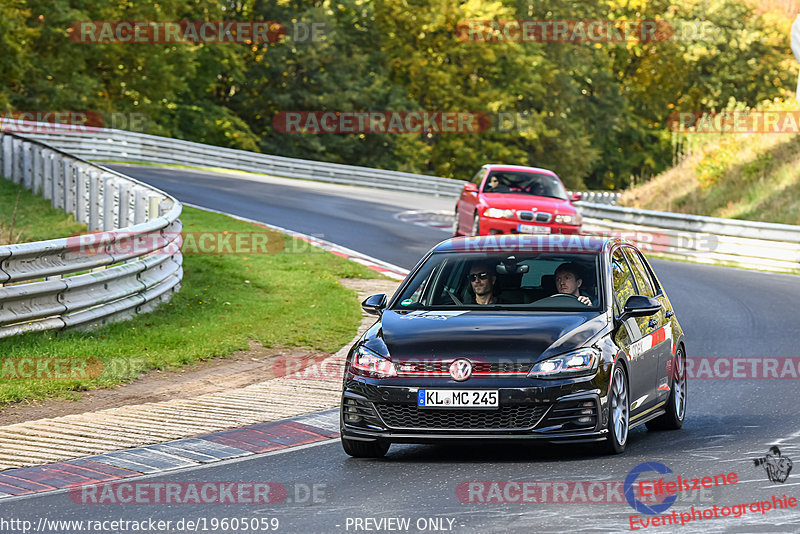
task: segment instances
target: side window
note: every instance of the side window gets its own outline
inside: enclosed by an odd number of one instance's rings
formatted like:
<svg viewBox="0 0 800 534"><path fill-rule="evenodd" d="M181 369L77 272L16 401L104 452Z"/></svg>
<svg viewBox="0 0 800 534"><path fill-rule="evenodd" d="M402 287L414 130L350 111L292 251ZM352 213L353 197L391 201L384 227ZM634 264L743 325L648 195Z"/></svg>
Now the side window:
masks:
<svg viewBox="0 0 800 534"><path fill-rule="evenodd" d="M628 247L625 247L625 255L630 263L636 282L639 294L650 297L655 297L655 291L646 268L643 264L641 259L637 253L632 249Z"/></svg>
<svg viewBox="0 0 800 534"><path fill-rule="evenodd" d="M479 187L484 176L486 171L483 168L477 172L470 181Z"/></svg>
<svg viewBox="0 0 800 534"><path fill-rule="evenodd" d="M617 249L612 256L612 280L614 291L614 301L615 313L619 314L624 307L624 305L628 298L636 293L636 289L633 280L633 276L627 263L622 253L621 249Z"/></svg>

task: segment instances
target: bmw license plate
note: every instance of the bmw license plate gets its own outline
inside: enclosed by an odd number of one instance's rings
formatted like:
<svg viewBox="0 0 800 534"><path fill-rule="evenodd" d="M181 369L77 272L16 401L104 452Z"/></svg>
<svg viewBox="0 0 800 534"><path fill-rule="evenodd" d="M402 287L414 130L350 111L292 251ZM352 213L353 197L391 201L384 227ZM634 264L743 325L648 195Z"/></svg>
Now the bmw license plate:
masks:
<svg viewBox="0 0 800 534"><path fill-rule="evenodd" d="M420 389L418 392L418 407L423 408L473 408L499 407L498 397L500 393L496 390L426 390Z"/></svg>
<svg viewBox="0 0 800 534"><path fill-rule="evenodd" d="M547 234L551 233L551 228L548 226L541 226L522 224L518 224L518 232L520 233L543 234Z"/></svg>

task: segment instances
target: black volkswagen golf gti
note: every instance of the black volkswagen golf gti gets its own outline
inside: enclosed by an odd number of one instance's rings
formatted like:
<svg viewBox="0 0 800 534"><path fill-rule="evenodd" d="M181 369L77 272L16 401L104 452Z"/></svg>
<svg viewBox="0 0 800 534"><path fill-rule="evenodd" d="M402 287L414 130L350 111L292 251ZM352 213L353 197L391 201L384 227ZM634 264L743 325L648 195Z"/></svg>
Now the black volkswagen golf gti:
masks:
<svg viewBox="0 0 800 534"><path fill-rule="evenodd" d="M496 440L527 440L597 442L610 453L623 452L630 427L645 423L649 429L678 429L683 425L687 400L684 335L663 287L641 252L631 244L619 239L584 236L503 235L449 239L435 247L418 263L388 302L385 295L373 295L363 302L364 309L381 317L349 351L345 367L341 411L341 436L345 453L355 457L384 456L391 443L428 443L467 440L487 443Z"/></svg>

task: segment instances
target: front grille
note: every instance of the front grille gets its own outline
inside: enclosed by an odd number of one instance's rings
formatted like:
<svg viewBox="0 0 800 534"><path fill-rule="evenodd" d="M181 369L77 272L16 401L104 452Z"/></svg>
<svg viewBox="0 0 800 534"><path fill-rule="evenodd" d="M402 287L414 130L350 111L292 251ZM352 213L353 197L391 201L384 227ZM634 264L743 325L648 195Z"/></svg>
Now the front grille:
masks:
<svg viewBox="0 0 800 534"><path fill-rule="evenodd" d="M552 217L550 213L543 212L525 211L518 211L517 215L520 221L527 222L534 221L540 223L547 223L551 221Z"/></svg>
<svg viewBox="0 0 800 534"><path fill-rule="evenodd" d="M452 361L409 361L396 364L396 367L399 373L404 375L417 374L449 375L449 368ZM510 373L527 374L532 366L532 362L472 362L472 369L473 375L478 374L505 374Z"/></svg>
<svg viewBox="0 0 800 534"><path fill-rule="evenodd" d="M534 217L534 212L530 211L518 211L517 214L519 219L526 222L533 221Z"/></svg>
<svg viewBox="0 0 800 534"><path fill-rule="evenodd" d="M421 409L414 405L392 404L376 404L377 409L387 426L396 429L430 429L453 430L527 430L532 429L547 410L547 406L541 405L534 405L503 406L495 410L461 410Z"/></svg>

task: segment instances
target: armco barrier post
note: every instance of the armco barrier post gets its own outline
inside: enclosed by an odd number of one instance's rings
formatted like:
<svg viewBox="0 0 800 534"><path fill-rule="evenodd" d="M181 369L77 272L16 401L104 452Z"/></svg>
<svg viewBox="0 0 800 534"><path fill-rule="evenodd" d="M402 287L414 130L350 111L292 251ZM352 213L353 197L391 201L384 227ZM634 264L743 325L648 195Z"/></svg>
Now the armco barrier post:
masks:
<svg viewBox="0 0 800 534"><path fill-rule="evenodd" d="M100 189L99 177L99 173L95 171L90 171L89 176L89 199L88 222L88 228L90 232L101 230L99 213L100 207L99 193Z"/></svg>
<svg viewBox="0 0 800 534"><path fill-rule="evenodd" d="M5 150L6 140L10 137L0 132L0 178L4 177L7 159Z"/></svg>
<svg viewBox="0 0 800 534"><path fill-rule="evenodd" d="M76 195L74 175L74 168L72 162L69 158L62 158L62 165L63 186L64 196L64 202L62 206L62 210L68 213L75 215L75 201Z"/></svg>
<svg viewBox="0 0 800 534"><path fill-rule="evenodd" d="M118 215L117 219L119 228L124 228L129 226L130 186L126 183L121 183L119 187L119 194Z"/></svg>
<svg viewBox="0 0 800 534"><path fill-rule="evenodd" d="M34 144L32 148L32 160L33 178L31 190L35 195L40 195L42 190L43 157L44 148L38 144Z"/></svg>
<svg viewBox="0 0 800 534"><path fill-rule="evenodd" d="M102 222L104 231L110 231L115 229L115 219L114 212L115 204L116 186L115 179L110 175L106 175L103 180L103 220Z"/></svg>
<svg viewBox="0 0 800 534"><path fill-rule="evenodd" d="M32 176L33 172L32 163L32 147L33 143L27 141L23 141L22 148L22 186L30 190L32 187Z"/></svg>
<svg viewBox="0 0 800 534"><path fill-rule="evenodd" d="M22 180L22 158L21 156L23 139L13 138L12 149L12 169L11 176L8 177L16 184L20 184Z"/></svg>
<svg viewBox="0 0 800 534"><path fill-rule="evenodd" d="M147 201L146 191L142 188L135 188L134 205L134 219L133 223L134 225L142 223L146 221Z"/></svg>
<svg viewBox="0 0 800 534"><path fill-rule="evenodd" d="M64 171L62 162L63 156L56 154L56 156L53 160L52 173L53 171L53 182L52 207L56 209L63 209L64 203Z"/></svg>
<svg viewBox="0 0 800 534"><path fill-rule="evenodd" d="M55 154L49 149L44 149L42 154L43 160L42 159L43 174L42 197L47 200L51 200L53 195L53 161Z"/></svg>
<svg viewBox="0 0 800 534"><path fill-rule="evenodd" d="M76 209L75 218L76 222L87 224L88 217L87 212L87 177L88 170L82 164L77 164L75 167L75 183L76 187L75 204Z"/></svg>
<svg viewBox="0 0 800 534"><path fill-rule="evenodd" d="M148 220L156 219L159 215L158 211L159 209L160 197L156 195L148 195Z"/></svg>

